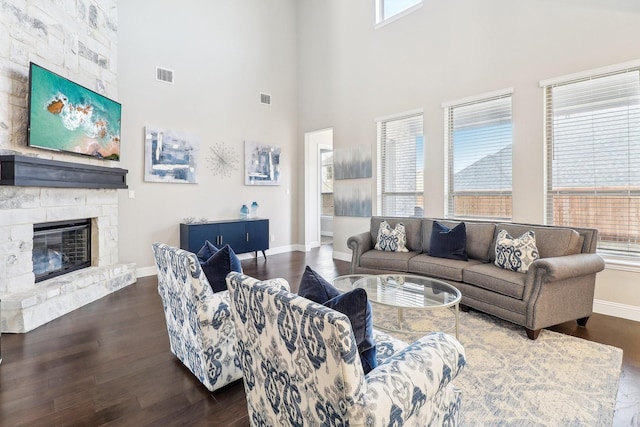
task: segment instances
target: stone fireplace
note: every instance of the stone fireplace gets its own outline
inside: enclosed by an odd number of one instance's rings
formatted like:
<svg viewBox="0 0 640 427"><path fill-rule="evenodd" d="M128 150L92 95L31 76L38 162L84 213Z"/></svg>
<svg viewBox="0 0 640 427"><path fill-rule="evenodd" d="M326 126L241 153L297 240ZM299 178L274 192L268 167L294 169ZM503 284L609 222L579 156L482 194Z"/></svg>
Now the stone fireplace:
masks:
<svg viewBox="0 0 640 427"><path fill-rule="evenodd" d="M102 297L135 282L135 264L118 263L118 198L116 189L24 187L20 186L0 186L0 278L1 322L2 332L26 332ZM73 221L87 219L91 222L90 243L90 266L36 283L33 259L34 237L34 224L65 221Z"/></svg>

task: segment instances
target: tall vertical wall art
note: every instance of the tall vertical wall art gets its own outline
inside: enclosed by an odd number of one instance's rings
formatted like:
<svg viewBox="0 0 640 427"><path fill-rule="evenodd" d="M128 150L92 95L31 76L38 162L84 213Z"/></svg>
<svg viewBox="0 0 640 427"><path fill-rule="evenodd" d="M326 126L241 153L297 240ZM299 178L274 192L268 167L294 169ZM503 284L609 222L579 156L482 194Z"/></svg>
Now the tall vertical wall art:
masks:
<svg viewBox="0 0 640 427"><path fill-rule="evenodd" d="M334 212L335 216L364 217L370 217L372 212L372 199L371 184L368 182L359 183L340 181L334 182Z"/></svg>
<svg viewBox="0 0 640 427"><path fill-rule="evenodd" d="M370 145L355 145L353 146L343 147L334 149L334 179L338 180L345 179L372 178L372 157Z"/></svg>

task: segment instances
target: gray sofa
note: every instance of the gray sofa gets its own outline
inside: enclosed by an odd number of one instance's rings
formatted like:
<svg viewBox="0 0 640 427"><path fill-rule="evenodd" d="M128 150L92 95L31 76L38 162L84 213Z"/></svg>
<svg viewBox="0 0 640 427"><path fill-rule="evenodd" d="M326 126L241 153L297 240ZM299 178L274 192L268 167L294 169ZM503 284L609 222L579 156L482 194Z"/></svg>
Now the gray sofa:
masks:
<svg viewBox="0 0 640 427"><path fill-rule="evenodd" d="M461 306L463 310L470 307L525 327L529 339L535 340L542 328L573 320L583 327L592 313L596 273L604 270L604 260L596 254L597 230L588 228L572 228L497 222L465 221L467 261L438 258L429 256L432 225L436 220L452 228L461 221L420 218L371 217L370 230L348 238L347 244L352 251L351 274L370 274L401 273L422 275L440 279L457 287L462 293ZM540 259L535 260L526 273L520 273L495 266L495 242L498 231L504 229L515 238L530 230L534 230ZM374 249L381 220L386 220L393 227L400 222L404 224L406 231L408 252L385 252Z"/></svg>

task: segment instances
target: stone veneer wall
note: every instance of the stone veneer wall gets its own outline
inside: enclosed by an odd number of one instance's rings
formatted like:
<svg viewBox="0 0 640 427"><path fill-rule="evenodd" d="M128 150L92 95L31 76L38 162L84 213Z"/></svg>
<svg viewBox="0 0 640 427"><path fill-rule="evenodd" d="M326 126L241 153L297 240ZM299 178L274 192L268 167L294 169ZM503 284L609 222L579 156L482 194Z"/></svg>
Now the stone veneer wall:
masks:
<svg viewBox="0 0 640 427"><path fill-rule="evenodd" d="M135 281L134 265L118 263L118 213L117 190L63 189L0 186L0 298L2 302L1 329L6 332L25 332ZM117 99L117 0L0 0L0 154L20 154L79 163L89 163L105 166L109 164L91 158L59 154L27 147L27 101L29 61L34 62L110 98ZM34 223L92 217L92 267L35 284L31 256Z"/></svg>

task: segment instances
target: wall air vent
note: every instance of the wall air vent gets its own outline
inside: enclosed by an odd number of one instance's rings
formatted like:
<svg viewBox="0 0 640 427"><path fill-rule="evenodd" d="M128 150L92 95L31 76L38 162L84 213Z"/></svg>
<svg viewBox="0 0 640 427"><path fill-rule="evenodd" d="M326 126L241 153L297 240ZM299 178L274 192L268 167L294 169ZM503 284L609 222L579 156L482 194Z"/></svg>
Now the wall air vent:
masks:
<svg viewBox="0 0 640 427"><path fill-rule="evenodd" d="M166 69L161 67L156 67L156 80L159 81L172 84L174 83L174 74L173 70Z"/></svg>
<svg viewBox="0 0 640 427"><path fill-rule="evenodd" d="M260 100L261 104L267 105L271 105L271 95L269 94L264 93L260 93Z"/></svg>

